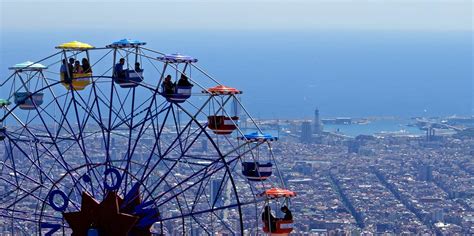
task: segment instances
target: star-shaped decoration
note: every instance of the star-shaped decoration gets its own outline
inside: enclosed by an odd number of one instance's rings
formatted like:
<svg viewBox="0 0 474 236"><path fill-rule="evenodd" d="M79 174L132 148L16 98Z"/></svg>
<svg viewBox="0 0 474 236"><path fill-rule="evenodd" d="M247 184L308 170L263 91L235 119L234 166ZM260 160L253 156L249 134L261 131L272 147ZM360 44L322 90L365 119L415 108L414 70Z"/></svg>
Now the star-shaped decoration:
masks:
<svg viewBox="0 0 474 236"><path fill-rule="evenodd" d="M129 233L130 236L151 236L150 230L152 225L159 220L160 214L158 210L154 208L146 208L147 206L152 205L150 202L142 203L142 201L139 192L139 184L135 184L130 190L124 198L119 200L120 212L127 213L139 217L139 219Z"/></svg>
<svg viewBox="0 0 474 236"><path fill-rule="evenodd" d="M83 192L82 196L81 211L75 212L63 213L63 216L73 231L72 236L80 236L87 235L88 229L97 229L101 235L127 236L129 232L134 226L138 220L139 217L124 213L119 212L119 201L124 201L114 192L109 192L100 204L92 197L88 193Z"/></svg>

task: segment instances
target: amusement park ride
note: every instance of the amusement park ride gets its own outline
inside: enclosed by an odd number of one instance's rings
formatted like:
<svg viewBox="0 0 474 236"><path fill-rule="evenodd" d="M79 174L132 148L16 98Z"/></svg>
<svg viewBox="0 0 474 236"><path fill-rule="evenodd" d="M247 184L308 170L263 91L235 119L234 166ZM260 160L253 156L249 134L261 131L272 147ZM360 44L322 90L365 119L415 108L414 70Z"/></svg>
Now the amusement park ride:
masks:
<svg viewBox="0 0 474 236"><path fill-rule="evenodd" d="M9 67L13 74L1 81L2 97L0 101L0 144L4 154L0 162L0 212L1 230L8 235L186 235L224 233L236 235L254 234L288 235L292 230L292 220L273 217L270 223L262 213L268 206L289 205L294 192L286 190L274 158L271 145L278 138L262 132L239 99L242 91L221 84L196 64L198 59L180 54L165 54L145 47L146 42L124 39L98 49L86 43L74 41L57 45L58 52L35 62L28 61ZM245 127L239 126L239 112L244 112L248 121Z"/></svg>

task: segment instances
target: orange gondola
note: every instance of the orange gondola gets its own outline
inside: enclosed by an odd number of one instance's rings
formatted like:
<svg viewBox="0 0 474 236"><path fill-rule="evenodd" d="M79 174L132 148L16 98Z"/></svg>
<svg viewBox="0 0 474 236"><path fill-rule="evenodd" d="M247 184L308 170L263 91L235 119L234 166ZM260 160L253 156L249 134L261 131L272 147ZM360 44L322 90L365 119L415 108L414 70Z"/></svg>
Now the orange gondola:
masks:
<svg viewBox="0 0 474 236"><path fill-rule="evenodd" d="M239 120L239 117L235 115L233 116L226 116L224 113L220 115L214 115L208 116L208 128L212 130L215 134L222 135L227 135L232 133L237 128L237 124ZM230 87L222 85L217 85L219 86L211 87L201 92L205 93L210 94L214 96L225 95L232 95L241 94L242 92L237 89Z"/></svg>
<svg viewBox="0 0 474 236"><path fill-rule="evenodd" d="M292 228L293 221L292 217L288 219L280 218L276 218L269 216L267 220L263 219L263 226L262 231L268 235L277 236L288 236L293 230L293 226ZM269 200L273 199L282 198L286 198L288 203L288 199L297 196L295 192L289 190L278 188L272 188L267 190L257 195L261 197L266 197L266 210L268 210L267 214L271 215L270 210L269 204Z"/></svg>

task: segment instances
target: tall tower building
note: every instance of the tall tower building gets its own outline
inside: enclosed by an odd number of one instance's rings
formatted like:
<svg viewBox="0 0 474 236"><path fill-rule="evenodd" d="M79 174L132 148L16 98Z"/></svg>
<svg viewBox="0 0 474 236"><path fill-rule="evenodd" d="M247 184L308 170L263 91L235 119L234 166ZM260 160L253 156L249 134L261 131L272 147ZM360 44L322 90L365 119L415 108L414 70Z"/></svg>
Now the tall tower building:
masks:
<svg viewBox="0 0 474 236"><path fill-rule="evenodd" d="M432 167L431 165L423 164L418 167L418 179L421 181L432 181L433 179L432 171Z"/></svg>
<svg viewBox="0 0 474 236"><path fill-rule="evenodd" d="M357 140L351 140L349 141L348 142L348 154L354 153L358 154L359 153L360 145L359 141Z"/></svg>
<svg viewBox="0 0 474 236"><path fill-rule="evenodd" d="M301 142L306 143L311 143L312 141L312 127L311 122L307 121L305 121L302 123L301 138L300 136Z"/></svg>
<svg viewBox="0 0 474 236"><path fill-rule="evenodd" d="M313 128L313 133L316 134L320 134L322 131L322 127L319 113L319 109L317 108L316 108L314 113Z"/></svg>
<svg viewBox="0 0 474 236"><path fill-rule="evenodd" d="M215 201L215 205L213 206L217 207L220 206L221 202L220 201L221 192L219 191L220 189L222 180L218 179L213 179L212 181L211 179L210 190L210 202L211 206ZM224 187L225 186L222 186L222 190Z"/></svg>

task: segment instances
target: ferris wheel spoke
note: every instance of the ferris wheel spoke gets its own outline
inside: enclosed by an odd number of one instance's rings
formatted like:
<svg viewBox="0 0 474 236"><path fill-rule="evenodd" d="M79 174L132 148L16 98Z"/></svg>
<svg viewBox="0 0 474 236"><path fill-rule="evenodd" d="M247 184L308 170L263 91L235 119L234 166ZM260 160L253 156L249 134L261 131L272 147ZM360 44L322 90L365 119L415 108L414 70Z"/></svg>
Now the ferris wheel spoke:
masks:
<svg viewBox="0 0 474 236"><path fill-rule="evenodd" d="M149 171L149 173L153 173L152 172L158 165L161 160L169 151L172 146L171 144L170 147L165 152L165 154L161 155L160 154L160 158L158 161ZM200 127L201 134L204 131L205 134L204 127L201 126L198 121L193 118L186 126L186 127L190 125L193 121L194 122ZM186 152L187 150L186 151L182 153L180 157L176 160L172 167L174 168L175 165L179 162ZM158 182L154 188L155 190L157 187L161 182ZM198 135L192 143L196 141L199 136L200 135ZM149 174L143 177L142 178L142 179L146 179ZM176 142L176 138L172 143ZM190 144L189 149L191 146ZM213 163L216 162L215 160ZM162 178L166 178L166 175L165 177ZM163 123L165 123L164 121ZM178 136L179 138L179 135Z"/></svg>
<svg viewBox="0 0 474 236"><path fill-rule="evenodd" d="M100 127L103 125L102 122L97 116L94 112L94 107L95 103L91 100L92 94L92 90L86 102L84 99L80 94L80 93L73 94L72 97L73 97L72 101L74 101L74 106L78 106L81 107L84 112L83 118L82 119L82 123L78 123L78 126L86 127L87 123L91 117ZM79 98L81 102L80 102L75 98L77 97ZM79 117L75 118L79 121ZM78 110L77 107L74 109ZM89 103L93 102L92 103L92 104Z"/></svg>
<svg viewBox="0 0 474 236"><path fill-rule="evenodd" d="M171 194L175 196L176 201L180 210L181 214L183 214L183 208L181 205L180 195L181 197L182 197L187 208L189 209L189 205L187 202L186 196L181 196L181 195L174 194L174 190L172 190ZM195 216L192 216L193 220L204 229L208 234L209 232L204 225L200 222L198 220ZM171 185L165 179L165 183L168 188L171 188ZM183 226L183 230L185 227L185 219L186 218L182 217Z"/></svg>
<svg viewBox="0 0 474 236"><path fill-rule="evenodd" d="M117 121L117 120L121 121L125 119L126 119L127 115L125 112L125 108L126 106L125 101L127 101L131 91L133 88L128 90L126 95L124 99L122 100L116 88L115 91L114 89L116 97L118 101L119 105L118 111L115 113L117 113L112 123L112 126L115 126L115 124Z"/></svg>
<svg viewBox="0 0 474 236"><path fill-rule="evenodd" d="M10 203L7 207L8 208L14 207L16 204L20 202L27 197L31 196L37 199L38 200L42 199L41 198L35 195L34 196L34 192L43 187L41 186L37 186L34 188L30 190L27 190L23 188L20 186L16 186L17 189L21 190L25 194L22 196L21 197L19 193L15 198L16 198L14 202ZM7 183L8 181L4 179Z"/></svg>
<svg viewBox="0 0 474 236"><path fill-rule="evenodd" d="M39 171L40 181L41 182L32 181L32 178L29 177L31 173L32 169L34 169L38 170L38 166L36 166L36 163L33 163L33 164L26 167L21 168L22 169L26 169L26 172L24 173L18 170L20 169L20 168L13 165L12 167L8 167L8 165L6 165L8 169L9 168L14 173L16 181L19 184L17 185L22 185L24 182L29 180L38 185L43 185L42 178L41 176L43 175L42 170ZM18 180L19 175L23 178L19 180Z"/></svg>
<svg viewBox="0 0 474 236"><path fill-rule="evenodd" d="M176 132L179 134L176 139L179 145L181 153L182 152L183 152L182 136L184 135L184 130L185 132L186 128L190 126L186 125L181 131L180 127L179 110L177 111L178 113L178 115L175 114L175 110L174 110L173 106L171 106L172 114L173 114L172 121L173 121ZM190 124L192 123L190 122L189 122Z"/></svg>
<svg viewBox="0 0 474 236"><path fill-rule="evenodd" d="M54 181L46 174L48 173L44 173L43 169L38 166L35 162L35 161L31 159L30 155L27 154L15 141L11 140L10 139L10 143L9 150L13 150L13 147L10 145L13 144L16 148L16 149L20 151L32 164L33 165L39 170L40 170L40 174L43 175L52 182ZM14 167L17 171L18 168L15 167L15 163L14 160L16 159L11 153L11 158L13 165L13 169ZM55 157L56 162L62 165L62 163L58 160ZM68 168L66 167L62 166L65 168Z"/></svg>
<svg viewBox="0 0 474 236"><path fill-rule="evenodd" d="M130 158L133 154L137 146L139 141L143 136L148 129L149 126L145 127L145 123L143 123L140 128L140 129L136 135L135 142L134 142L129 154ZM155 117L152 117L148 120L151 122L149 122L152 127L152 130L154 130L154 126L153 119ZM168 106L168 108L161 110L160 113L165 112L169 113L170 108ZM130 135L132 131L134 129L132 128L129 129Z"/></svg>
<svg viewBox="0 0 474 236"><path fill-rule="evenodd" d="M165 122L161 122L161 128L158 122L158 119L156 119L157 123L156 126L160 127L158 133L156 128L155 129L155 123L151 122L153 130L155 141L152 148L151 149L150 154L147 159L146 164L140 169L144 171L143 172L140 178L141 181L143 181L147 178L144 177L147 176L147 171L153 157L155 153L156 148L158 152L158 156L161 157L161 152L160 145L159 143L161 139L161 135L165 126ZM164 120L166 120L166 119L169 114L171 109L170 110L169 106L166 112ZM148 172L151 174L152 172L153 171ZM157 161L160 162L160 160Z"/></svg>
<svg viewBox="0 0 474 236"><path fill-rule="evenodd" d="M235 203L236 204L227 205L219 207L213 209L209 209L185 214L181 216L174 216L160 219L164 222L167 221L172 220L183 217L189 217L192 215L199 215L216 211L232 208L236 208L240 206L246 206L244 205L255 204L259 202L257 201L250 201L248 202L243 202L239 204Z"/></svg>
<svg viewBox="0 0 474 236"><path fill-rule="evenodd" d="M178 134L176 138L173 140L169 146L165 151L165 152L160 155L160 159L148 170L148 174L144 175L142 178L142 179L146 179L153 171L158 165L162 159L164 157L168 155L172 149L173 146L179 138L181 134ZM178 158L173 167L183 158L185 154L189 149L192 146L190 146L185 150L184 150ZM192 121L190 121L186 126L186 128L190 126L192 123ZM200 136L196 136L193 142L199 137ZM163 122L163 127L166 122L164 120ZM158 182L158 186L159 184L161 182Z"/></svg>
<svg viewBox="0 0 474 236"><path fill-rule="evenodd" d="M31 212L22 210L12 209L0 207L0 217L12 217L11 215L7 216L8 213L12 214L19 213L23 216L31 214ZM62 217L60 217L52 215L47 214L43 214L43 218L44 217L50 220L58 221L62 221ZM35 213L31 215L33 218L34 219L30 219L22 217L18 217L19 220L29 220L35 222L35 217L39 217L41 215L37 213ZM6 212L2 214L1 212Z"/></svg>
<svg viewBox="0 0 474 236"><path fill-rule="evenodd" d="M146 116L141 120L132 126L130 126L134 129L139 128L137 127L143 126L148 122L153 120L154 118L158 116L164 112L167 112L170 107L171 106L164 106L164 107L154 113L151 112L151 108L148 108L147 113L150 112L151 115L147 116L149 115Z"/></svg>
<svg viewBox="0 0 474 236"><path fill-rule="evenodd" d="M72 125L70 123L68 119L68 114L70 109L72 105L72 100L67 103L67 105L66 110L64 110L60 107L59 103L58 105L61 115L61 121L58 125L58 130L57 128L55 136L51 136L51 138L54 141L58 138L62 131L64 131L68 134L72 136L75 141L77 138ZM68 131L66 128L66 127L69 129ZM65 103L64 105L66 105L66 100Z"/></svg>
<svg viewBox="0 0 474 236"><path fill-rule="evenodd" d="M131 113L130 127L128 133L127 151L126 153L127 163L125 169L127 171L129 171L129 166L131 163L132 153L134 152L131 152L131 143L133 131L134 130L130 128L133 126L134 109L135 103L135 88L132 88L133 92L132 93L132 102L130 111ZM128 182L128 175L126 175L125 182L124 192L127 192Z"/></svg>
<svg viewBox="0 0 474 236"><path fill-rule="evenodd" d="M22 172L17 168L13 166L11 167L4 163L4 167L5 166L9 169L13 170L17 181L16 185L6 179L2 177L1 179L5 180L11 184L11 186L15 186L16 188L21 189L21 191L26 193L24 197L20 198L10 205L11 206L19 202L24 198L31 195L39 189L40 191L45 188L48 188L45 184L41 182L37 182L37 181L30 177L29 171L35 164L34 162L32 166L28 167L28 171L25 173ZM52 187L53 186L58 187L61 185L57 183L53 180L52 180L50 176L42 170L41 169L40 174L40 175L44 175L50 182ZM21 187L23 182L25 181L28 180L30 185L31 184L33 183L37 185L34 189L30 190L27 190ZM18 181L18 175L19 175L24 178L20 181ZM27 156L30 161L32 160ZM38 194L38 196L40 195L42 194ZM37 198L35 194L35 198Z"/></svg>
<svg viewBox="0 0 474 236"><path fill-rule="evenodd" d="M65 129L63 130L66 132L71 135L72 128L66 118L67 117L62 107L59 103L58 98L59 100L59 96L56 96L54 92L51 88L52 85L48 85L50 84L46 82L48 86L48 88L54 99L53 100L56 104L56 106L59 110L62 116L61 115L62 118L60 122L56 122L59 128L57 129L56 134L53 139L56 140L58 139L63 127L63 124L66 120L66 123L68 126L70 130L70 131L69 131ZM65 105L68 97L68 92L66 95L65 102L64 106Z"/></svg>
<svg viewBox="0 0 474 236"><path fill-rule="evenodd" d="M111 97L107 96L97 85L97 83L93 83L94 96L97 109L100 118L100 123L105 123L102 118L101 105L105 106L105 108L110 112L106 112L108 113L103 115L109 115L115 117L120 117L119 110L118 112L111 101L113 100L113 92L111 96L110 94ZM109 128L107 124L105 127L104 130L113 130L116 128ZM112 123L112 121L109 122Z"/></svg>
<svg viewBox="0 0 474 236"><path fill-rule="evenodd" d="M74 179L76 178L70 174L69 165L67 161L66 161L59 148L57 143L53 141L53 145L60 156L61 160L60 162L52 152L51 154L51 150L46 147L41 143L39 143L44 150L55 160L62 167L63 167L67 174L71 175L71 177ZM18 151L19 150L26 156L28 156L19 145L15 142L12 143L17 147ZM27 126L24 126L27 131L34 136ZM46 128L48 132L50 131ZM52 137L50 132L50 137Z"/></svg>
<svg viewBox="0 0 474 236"><path fill-rule="evenodd" d="M148 131L149 126L146 127L142 126L135 138L135 141L132 148L127 150L127 160L125 168L127 170L130 166L131 162L130 162L134 152L138 145L139 140L142 138L146 131L147 129ZM160 139L155 139L155 143L153 146L153 150L157 147L157 143L159 140ZM150 123L153 131L155 129L153 120L152 119ZM147 161L147 164L144 166L148 166L150 159L151 161L151 155L150 157ZM130 138L131 136L129 138L129 145L131 145L132 139ZM132 130L130 127L129 132L130 136L132 131ZM144 172L145 173L147 167L143 168ZM151 153L152 156L154 151L149 152Z"/></svg>
<svg viewBox="0 0 474 236"><path fill-rule="evenodd" d="M138 117L149 110L151 108L147 107L144 107L147 102L151 101L152 98L147 98L139 107L138 105L136 109L135 107L134 114L135 112L134 118L136 118ZM129 122L132 117L129 115L115 125L112 129L115 129ZM145 122L153 118L148 118L150 119L144 119L131 127L134 129L135 129L141 125L145 120ZM164 102L161 104L164 108L159 111L154 115L152 116L155 116L166 110L167 107L163 106L166 105L166 102Z"/></svg>
<svg viewBox="0 0 474 236"><path fill-rule="evenodd" d="M109 109L108 114L107 122L108 122L107 126L106 146L105 144L106 152L106 161L105 161L110 167L111 156L110 158L111 140L111 132L112 116L113 112L114 90L115 85L113 81L111 79L110 84L110 93L109 100L108 100L110 104L107 104Z"/></svg>
<svg viewBox="0 0 474 236"><path fill-rule="evenodd" d="M96 84L94 81L92 84L92 90L94 94L94 101L93 101L97 110L98 116L98 120L99 120L98 124L102 135L102 142L106 145L107 145L106 140L106 130L105 132L106 127L103 122L103 120L101 110L100 108L98 96Z"/></svg>
<svg viewBox="0 0 474 236"><path fill-rule="evenodd" d="M194 181L192 184L188 184L186 188L178 193L181 194L186 191L208 178L214 174L218 173L221 170L227 167L226 163L222 164L221 162L221 166L215 167L213 167L211 172L207 173L203 173L207 168L203 168L195 173L187 177L180 182L179 182L174 186L170 189L161 193L155 197L153 197L153 200L156 201L166 194L172 190L185 184L190 180L192 179ZM171 198L169 198L162 201L157 205L160 206L171 200ZM208 165L208 168L214 165L220 161L216 159L216 161ZM158 182L152 189L151 192L154 192L159 184ZM231 163L237 160L239 158L235 158L232 160L228 162ZM176 165L176 163L172 165ZM198 178L200 179L195 179Z"/></svg>
<svg viewBox="0 0 474 236"><path fill-rule="evenodd" d="M7 179L3 177L0 177L0 179L1 179L11 184L11 186L15 188L15 189L19 189L21 185L20 180L18 180L18 175L24 178L29 180L33 183L39 185L36 187L44 187L44 185L40 183L39 183L32 179L27 175L24 174L19 171L15 170L14 167L11 167L7 166L8 169L12 171L14 171L15 178L15 182L10 181ZM2 199L3 202L6 198L7 200L7 195L4 195ZM15 191L14 189L13 191Z"/></svg>
<svg viewBox="0 0 474 236"><path fill-rule="evenodd" d="M78 103L75 97L74 92L73 90L72 92L72 101L74 105L74 107L75 115L79 131L77 137L76 142L84 157L85 163L87 167L88 172L92 172L93 177L95 178L98 183L99 181L98 173L94 170L89 167L89 166L92 162L87 152L87 150L83 135L84 135L84 129L82 129L86 126L88 118L90 117L90 113L86 110L85 111L86 114L89 114L83 124L82 126L80 121L78 109L77 105ZM104 191L104 190L101 186L101 190Z"/></svg>

